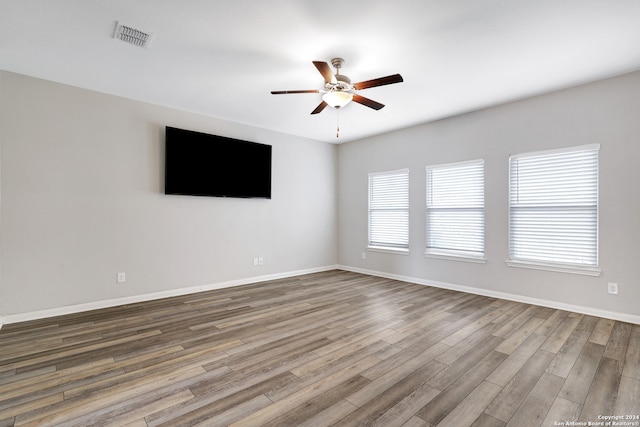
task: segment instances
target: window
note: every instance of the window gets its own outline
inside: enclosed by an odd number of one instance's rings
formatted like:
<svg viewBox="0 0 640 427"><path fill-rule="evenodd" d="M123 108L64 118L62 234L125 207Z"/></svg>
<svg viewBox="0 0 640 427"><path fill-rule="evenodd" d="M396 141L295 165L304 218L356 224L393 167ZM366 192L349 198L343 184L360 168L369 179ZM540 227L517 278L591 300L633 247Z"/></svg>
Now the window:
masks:
<svg viewBox="0 0 640 427"><path fill-rule="evenodd" d="M456 256L479 260L484 259L484 160L478 160L467 162L426 167L426 255Z"/></svg>
<svg viewBox="0 0 640 427"><path fill-rule="evenodd" d="M527 264L531 266L581 272L588 274L598 274L598 162L599 144L566 149L510 156L509 197L510 232L509 237L510 265Z"/></svg>
<svg viewBox="0 0 640 427"><path fill-rule="evenodd" d="M375 249L387 249L403 251L408 251L409 245L409 172L407 168L397 171L369 174L369 228L368 247Z"/></svg>

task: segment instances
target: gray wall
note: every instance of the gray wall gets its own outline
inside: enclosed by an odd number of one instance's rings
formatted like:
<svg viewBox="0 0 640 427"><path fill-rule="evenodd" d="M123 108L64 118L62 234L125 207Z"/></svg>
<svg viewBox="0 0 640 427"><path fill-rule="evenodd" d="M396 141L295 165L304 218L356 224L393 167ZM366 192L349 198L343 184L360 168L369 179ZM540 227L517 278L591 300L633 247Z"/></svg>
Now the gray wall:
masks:
<svg viewBox="0 0 640 427"><path fill-rule="evenodd" d="M417 281L474 288L479 293L503 293L531 300L535 299L636 316L640 315L640 193L637 187L640 182L640 73L633 73L411 128L339 146L338 190L339 263L349 269L413 278ZM596 277L510 267L504 264L508 257L508 158L510 154L587 144L600 143L600 181L599 262L602 274ZM481 158L485 160L486 265L428 258L423 255L425 243L425 166ZM367 251L366 260L360 259L367 246L367 173L400 168L410 168L410 256ZM607 282L617 282L620 287L618 296L607 295Z"/></svg>
<svg viewBox="0 0 640 427"><path fill-rule="evenodd" d="M340 263L344 268L415 279L422 282L465 287L484 293L499 293L634 316L640 316L640 192L636 188L640 175L636 162L640 157L640 73L635 73L342 145L335 146L0 71L0 316L13 317L46 310L186 289L327 268ZM586 144L600 143L600 278L507 267L507 166L508 154ZM273 144L273 200L249 200L170 196L163 195L163 127L169 125ZM486 265L424 258L424 169L427 165L483 158L486 164ZM411 252L408 256L369 251L363 261L367 240L367 173L407 167L411 175ZM619 282L621 294L612 297L606 293L606 282ZM127 272L127 283L116 284L116 272ZM265 265L254 268L252 260L259 255L265 258Z"/></svg>
<svg viewBox="0 0 640 427"><path fill-rule="evenodd" d="M1 187L0 234L1 253L0 316L6 316L233 281L331 267L337 263L336 188L337 146L308 140L80 89L1 71L0 100ZM163 194L163 150L165 125L185 128L273 145L272 200L168 196ZM116 272L126 272L126 284L116 284ZM265 265L253 267L253 257L263 256Z"/></svg>

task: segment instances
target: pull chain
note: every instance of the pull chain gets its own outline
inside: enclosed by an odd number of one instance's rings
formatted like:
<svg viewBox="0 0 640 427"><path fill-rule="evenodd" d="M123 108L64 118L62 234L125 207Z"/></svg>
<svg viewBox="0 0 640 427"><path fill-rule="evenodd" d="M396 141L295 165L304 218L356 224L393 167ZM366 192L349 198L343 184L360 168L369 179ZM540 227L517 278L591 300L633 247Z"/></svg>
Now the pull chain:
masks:
<svg viewBox="0 0 640 427"><path fill-rule="evenodd" d="M339 138L339 130L340 132L339 123L339 110L336 110L336 138Z"/></svg>

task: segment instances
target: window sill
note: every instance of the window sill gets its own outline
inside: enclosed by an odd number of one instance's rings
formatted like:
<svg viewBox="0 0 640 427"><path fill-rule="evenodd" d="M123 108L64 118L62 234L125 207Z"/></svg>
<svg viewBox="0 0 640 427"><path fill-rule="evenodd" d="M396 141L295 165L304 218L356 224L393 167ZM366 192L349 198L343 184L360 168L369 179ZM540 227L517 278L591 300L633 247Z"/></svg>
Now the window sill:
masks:
<svg viewBox="0 0 640 427"><path fill-rule="evenodd" d="M511 267L524 268L548 271L582 275L597 277L601 275L601 270L597 268L570 266L564 266L549 264L532 262L513 260L507 260L506 264Z"/></svg>
<svg viewBox="0 0 640 427"><path fill-rule="evenodd" d="M480 257L470 256L460 254L437 252L430 252L426 251L424 254L425 257L430 258L457 261L484 264L488 261L486 259L484 256Z"/></svg>
<svg viewBox="0 0 640 427"><path fill-rule="evenodd" d="M369 246L368 245L367 250L375 252L389 253L394 254L405 255L409 255L409 249L399 248L384 247L376 246Z"/></svg>

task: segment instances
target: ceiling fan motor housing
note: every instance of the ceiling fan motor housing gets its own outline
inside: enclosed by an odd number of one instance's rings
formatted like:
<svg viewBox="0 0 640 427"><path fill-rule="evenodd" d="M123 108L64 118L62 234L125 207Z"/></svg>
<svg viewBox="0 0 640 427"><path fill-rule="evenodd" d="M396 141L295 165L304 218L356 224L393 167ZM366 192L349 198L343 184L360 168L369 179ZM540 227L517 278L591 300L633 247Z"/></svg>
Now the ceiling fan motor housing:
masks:
<svg viewBox="0 0 640 427"><path fill-rule="evenodd" d="M342 75L335 75L337 83L325 82L325 89L331 91L347 91L354 90L353 86L350 79L346 76Z"/></svg>

